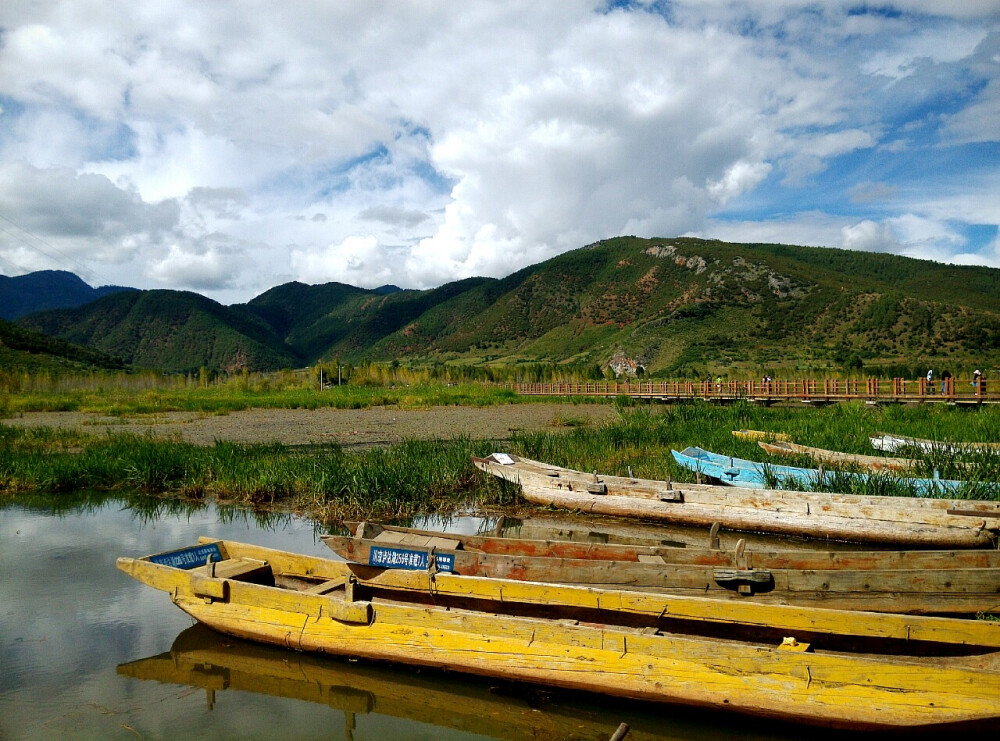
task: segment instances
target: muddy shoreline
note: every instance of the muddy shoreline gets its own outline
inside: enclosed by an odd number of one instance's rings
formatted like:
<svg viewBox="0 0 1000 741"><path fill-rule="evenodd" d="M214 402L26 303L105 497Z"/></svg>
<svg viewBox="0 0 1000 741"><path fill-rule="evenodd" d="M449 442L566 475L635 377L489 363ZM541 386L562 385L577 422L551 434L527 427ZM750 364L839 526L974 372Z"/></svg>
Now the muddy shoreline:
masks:
<svg viewBox="0 0 1000 741"><path fill-rule="evenodd" d="M520 431L566 431L580 425L595 427L618 417L615 406L594 404L578 405L554 403L550 404L521 404L485 407L444 406L421 409L402 409L394 407L374 407L363 409L255 409L219 414L180 412L125 416L72 412L27 412L20 416L0 420L3 425L75 429L92 434L117 433L149 434L166 439L176 439L199 445L210 445L217 441L256 443L279 443L292 446L307 446L334 443L350 448L392 444L407 439L505 439Z"/></svg>

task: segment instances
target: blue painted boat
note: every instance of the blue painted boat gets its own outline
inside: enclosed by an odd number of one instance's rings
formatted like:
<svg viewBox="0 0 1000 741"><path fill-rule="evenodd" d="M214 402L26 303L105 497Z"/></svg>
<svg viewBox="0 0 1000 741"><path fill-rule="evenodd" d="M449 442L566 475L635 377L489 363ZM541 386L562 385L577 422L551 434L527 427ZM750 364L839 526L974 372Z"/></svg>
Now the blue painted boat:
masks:
<svg viewBox="0 0 1000 741"><path fill-rule="evenodd" d="M671 451L676 462L681 466L729 485L753 488L767 488L767 480L777 481L784 488L803 489L822 488L823 478L830 473L816 469L756 462L730 456L721 455L693 446L680 451ZM965 482L952 480L900 477L902 481L913 486L920 495L925 496L957 491ZM885 472L865 473L838 471L836 475L866 482L873 476L888 476Z"/></svg>

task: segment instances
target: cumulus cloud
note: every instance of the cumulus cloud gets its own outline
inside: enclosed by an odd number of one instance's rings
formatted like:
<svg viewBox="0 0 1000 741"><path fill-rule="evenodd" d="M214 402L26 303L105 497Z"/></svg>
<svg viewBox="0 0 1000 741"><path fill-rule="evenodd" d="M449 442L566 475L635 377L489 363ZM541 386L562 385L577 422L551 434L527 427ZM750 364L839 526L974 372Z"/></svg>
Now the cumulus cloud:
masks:
<svg viewBox="0 0 1000 741"><path fill-rule="evenodd" d="M391 249L382 246L373 235L349 237L337 244L332 244L323 249L294 249L291 254L292 269L297 279L306 283L343 282L366 288L374 288L389 283L393 277Z"/></svg>
<svg viewBox="0 0 1000 741"><path fill-rule="evenodd" d="M0 213L120 283L141 280L244 299L288 278L426 287L474 274L501 275L600 238L626 233L654 236L700 233L712 236L771 235L778 241L946 255L980 254L984 245L962 245L963 231L948 220L989 212L974 199L1000 201L996 187L977 196L955 184L948 197L961 213L947 217L939 175L917 170L924 148L973 147L996 140L1000 12L970 0L944 4L921 0L891 14L846 0L820 4L715 0L633 3L624 8L593 0L456 4L442 0L364 4L309 2L255 6L175 1L130 3L66 0L42 4L6 3L0 10L0 162ZM39 266L53 262L26 244L0 241L0 257ZM960 182L973 166L974 149L946 161ZM998 224L997 215L965 224Z"/></svg>
<svg viewBox="0 0 1000 741"><path fill-rule="evenodd" d="M148 264L147 275L162 285L169 287L178 286L197 290L202 289L215 289L229 285L241 271L241 257L238 252L231 249L230 240L219 236L206 238L196 251L171 243L165 255L151 258Z"/></svg>
<svg viewBox="0 0 1000 741"><path fill-rule="evenodd" d="M866 219L858 223L843 227L841 231L842 237L841 244L847 249L877 252L892 252L899 248L899 243L889 225Z"/></svg>

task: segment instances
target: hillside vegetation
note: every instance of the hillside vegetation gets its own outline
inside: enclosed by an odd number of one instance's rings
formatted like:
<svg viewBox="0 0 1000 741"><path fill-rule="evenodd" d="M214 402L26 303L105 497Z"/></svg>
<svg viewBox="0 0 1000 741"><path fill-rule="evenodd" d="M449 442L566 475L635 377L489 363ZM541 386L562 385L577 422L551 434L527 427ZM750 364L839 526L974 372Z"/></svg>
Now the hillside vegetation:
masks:
<svg viewBox="0 0 1000 741"><path fill-rule="evenodd" d="M0 372L26 372L33 373L65 371L87 371L95 369L117 370L124 367L123 361L96 350L42 334L0 319Z"/></svg>
<svg viewBox="0 0 1000 741"><path fill-rule="evenodd" d="M201 368L266 370L336 359L347 362L394 361L409 364L486 364L549 363L591 368L596 376L616 354L636 361L646 374L673 376L723 372L855 370L892 366L964 369L1000 363L1000 269L946 265L885 254L768 244L732 244L710 240L621 237L592 244L519 271L503 279L473 278L425 291L367 290L336 283L312 286L292 282L270 290L246 304L226 307L189 292L153 291L108 296L76 309L48 312L20 319L24 326L121 356L137 366L170 370Z"/></svg>

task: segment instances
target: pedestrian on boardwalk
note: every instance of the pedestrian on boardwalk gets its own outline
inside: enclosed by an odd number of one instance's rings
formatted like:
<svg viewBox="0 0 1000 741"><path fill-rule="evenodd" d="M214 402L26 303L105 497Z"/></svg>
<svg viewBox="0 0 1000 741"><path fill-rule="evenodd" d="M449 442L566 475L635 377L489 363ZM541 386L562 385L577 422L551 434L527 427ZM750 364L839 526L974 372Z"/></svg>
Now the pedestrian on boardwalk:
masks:
<svg viewBox="0 0 1000 741"><path fill-rule="evenodd" d="M926 376L926 383L927 381L926 389L926 393L931 394L933 393L933 380L934 374L933 369L928 369Z"/></svg>

